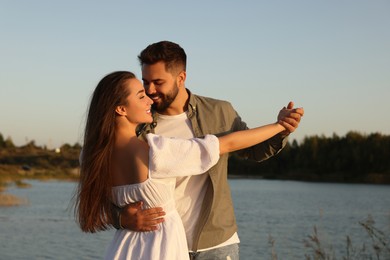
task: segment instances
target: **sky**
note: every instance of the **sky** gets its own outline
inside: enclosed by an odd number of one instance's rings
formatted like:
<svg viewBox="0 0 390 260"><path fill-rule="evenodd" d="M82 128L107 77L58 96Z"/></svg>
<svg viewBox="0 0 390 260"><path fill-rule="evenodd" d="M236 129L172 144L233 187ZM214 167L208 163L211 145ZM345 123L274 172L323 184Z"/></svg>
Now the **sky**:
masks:
<svg viewBox="0 0 390 260"><path fill-rule="evenodd" d="M148 44L164 40L172 41L181 45L187 53L187 74L186 87L196 94L230 101L245 122L252 127L274 122L280 109L291 101L298 107L304 107L305 114L298 129L291 135L290 140L301 141L310 136L343 136L351 130L366 134L374 133L390 134L390 14L390 0L277 0L273 1L251 0L235 1L231 0L167 1L112 1L0 0L0 132L4 138L10 137L16 146L32 142L53 149L64 144L82 143L82 138L86 112L91 93L100 79L110 72L127 69L142 78L137 56Z"/></svg>

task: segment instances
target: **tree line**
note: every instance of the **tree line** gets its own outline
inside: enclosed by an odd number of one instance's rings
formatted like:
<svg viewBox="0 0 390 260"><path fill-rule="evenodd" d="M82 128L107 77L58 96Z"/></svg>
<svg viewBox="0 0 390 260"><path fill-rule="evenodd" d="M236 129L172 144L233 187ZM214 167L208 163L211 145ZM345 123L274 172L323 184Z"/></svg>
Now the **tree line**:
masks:
<svg viewBox="0 0 390 260"><path fill-rule="evenodd" d="M81 145L77 143L73 145L65 144L57 149L49 149L45 146L42 147L35 144L35 141L31 141L21 146L16 146L10 137L4 139L3 135L0 132L0 165L6 165L19 166L25 169L33 169L60 170L62 169L67 170L73 168L77 168L79 165L79 157L81 149Z"/></svg>
<svg viewBox="0 0 390 260"><path fill-rule="evenodd" d="M379 133L365 134L352 131L341 137L335 134L331 137L321 136L312 136L306 137L299 143L295 140L290 141L284 149L276 156L260 163L240 159L233 154L229 159L229 176L246 176L270 179L282 179L312 181L320 181L358 183L381 183L390 184L390 135L384 135ZM81 149L81 145L77 143L73 145L64 144L57 151L37 146L33 140L19 148L15 146L9 136L6 140L0 133L0 165L18 165L22 167L33 167L49 169L62 169L75 168L79 166L79 156Z"/></svg>
<svg viewBox="0 0 390 260"><path fill-rule="evenodd" d="M276 156L260 163L256 163L242 160L233 155L230 159L229 166L229 173L234 174L248 174L270 179L282 179L314 181L345 182L368 183L390 183L390 135L385 135L378 133L374 133L366 135L353 131L349 131L346 135L341 137L335 134L331 137L319 136L313 136L307 137L299 144L295 139L290 143Z"/></svg>

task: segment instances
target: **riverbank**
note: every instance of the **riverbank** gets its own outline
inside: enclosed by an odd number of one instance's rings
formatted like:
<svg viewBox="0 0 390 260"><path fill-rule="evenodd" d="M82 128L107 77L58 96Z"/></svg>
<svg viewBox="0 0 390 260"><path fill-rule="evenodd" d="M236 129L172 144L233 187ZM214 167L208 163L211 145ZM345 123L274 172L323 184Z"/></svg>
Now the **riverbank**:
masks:
<svg viewBox="0 0 390 260"><path fill-rule="evenodd" d="M0 183L10 181L16 181L26 179L47 179L70 180L77 180L79 176L79 168L77 167L70 168L54 167L30 167L22 165L18 165L0 164Z"/></svg>
<svg viewBox="0 0 390 260"><path fill-rule="evenodd" d="M17 196L10 194L6 193L5 191L7 186L11 184L9 182L5 183L4 182L0 182L0 207L3 206L16 206L24 204L28 203L27 202L25 199L17 197ZM17 181L17 182L14 183L19 187L29 187L30 185L26 183L21 184L23 183Z"/></svg>
<svg viewBox="0 0 390 260"><path fill-rule="evenodd" d="M0 191L0 206L17 206L25 204L27 204L27 200L22 198L20 198L14 195L10 194L4 193Z"/></svg>
<svg viewBox="0 0 390 260"><path fill-rule="evenodd" d="M14 165L0 165L0 206L15 206L22 205L28 203L26 199L15 196L6 192L7 188L14 185L19 188L29 188L31 185L23 181L27 179L40 180L59 180L74 181L78 180L79 172L78 168L66 169L53 169L33 168Z"/></svg>

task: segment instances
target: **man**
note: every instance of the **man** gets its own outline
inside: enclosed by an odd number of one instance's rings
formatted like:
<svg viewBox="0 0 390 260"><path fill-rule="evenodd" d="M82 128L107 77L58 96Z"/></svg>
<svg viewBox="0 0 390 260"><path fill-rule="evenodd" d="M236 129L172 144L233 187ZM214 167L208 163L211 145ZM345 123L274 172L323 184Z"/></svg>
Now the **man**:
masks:
<svg viewBox="0 0 390 260"><path fill-rule="evenodd" d="M185 138L202 137L208 134L223 135L230 132L247 129L247 126L228 102L195 95L185 88L186 72L186 53L179 45L172 42L162 41L150 45L140 53L138 57L142 68L142 78L147 95L154 101L154 123L142 126L138 134L142 136L150 132L165 136ZM221 156L219 162L205 174L187 177L178 178L175 191L175 198L178 212L181 216L186 232L189 252L192 259L239 259L237 227L234 212L233 205L227 178L227 170L228 154ZM287 107L289 111L288 116L280 118L286 131L260 144L239 152L240 156L251 160L262 161L278 153L285 145L287 141L286 136L296 129L304 112L302 108L294 108L291 101ZM164 213L161 208L145 210L141 208L142 203L125 208L120 212L119 221L121 227L137 231L152 231L157 229L157 225L162 222Z"/></svg>

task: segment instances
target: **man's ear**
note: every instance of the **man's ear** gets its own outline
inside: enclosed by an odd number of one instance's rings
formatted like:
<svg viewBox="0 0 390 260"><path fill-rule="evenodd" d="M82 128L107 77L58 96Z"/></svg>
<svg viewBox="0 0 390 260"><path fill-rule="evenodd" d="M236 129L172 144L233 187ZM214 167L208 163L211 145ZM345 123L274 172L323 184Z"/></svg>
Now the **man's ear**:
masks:
<svg viewBox="0 0 390 260"><path fill-rule="evenodd" d="M123 106L117 106L115 110L115 111L118 115L125 116L127 115L127 112L125 107Z"/></svg>
<svg viewBox="0 0 390 260"><path fill-rule="evenodd" d="M185 72L184 70L180 72L177 77L178 83L179 86L183 86L184 88L185 84L186 76L186 70Z"/></svg>

